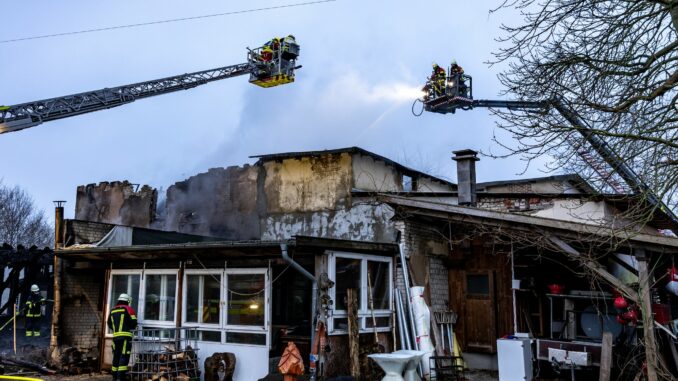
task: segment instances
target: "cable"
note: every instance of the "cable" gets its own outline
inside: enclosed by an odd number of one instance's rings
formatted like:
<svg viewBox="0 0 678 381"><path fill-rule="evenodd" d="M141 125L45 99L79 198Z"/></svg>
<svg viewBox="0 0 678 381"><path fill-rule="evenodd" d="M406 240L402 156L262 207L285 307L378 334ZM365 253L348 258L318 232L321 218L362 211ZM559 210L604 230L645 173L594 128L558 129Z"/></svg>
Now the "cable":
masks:
<svg viewBox="0 0 678 381"><path fill-rule="evenodd" d="M238 14L250 13L287 8L304 6L337 1L338 0L319 0L308 2L298 3L267 7L235 11L213 14L172 19L132 24L114 26L76 31L26 37L6 40L0 40L0 44L14 42L39 39L62 36L89 33L128 28L167 23L201 19L215 17Z"/></svg>

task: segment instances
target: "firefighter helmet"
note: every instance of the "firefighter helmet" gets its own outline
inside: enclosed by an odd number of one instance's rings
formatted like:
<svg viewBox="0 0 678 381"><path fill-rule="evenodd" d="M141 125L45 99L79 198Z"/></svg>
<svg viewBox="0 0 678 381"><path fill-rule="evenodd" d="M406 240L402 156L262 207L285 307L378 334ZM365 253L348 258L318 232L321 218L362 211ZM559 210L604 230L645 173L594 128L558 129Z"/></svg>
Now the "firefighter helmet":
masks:
<svg viewBox="0 0 678 381"><path fill-rule="evenodd" d="M457 65L457 63L456 59L452 59L451 64L451 66L453 66Z"/></svg>
<svg viewBox="0 0 678 381"><path fill-rule="evenodd" d="M132 298L127 294L126 293L122 293L118 298L118 301L123 301L129 303L131 303Z"/></svg>
<svg viewBox="0 0 678 381"><path fill-rule="evenodd" d="M31 292L35 293L39 292L39 288L38 285L34 284L30 287Z"/></svg>

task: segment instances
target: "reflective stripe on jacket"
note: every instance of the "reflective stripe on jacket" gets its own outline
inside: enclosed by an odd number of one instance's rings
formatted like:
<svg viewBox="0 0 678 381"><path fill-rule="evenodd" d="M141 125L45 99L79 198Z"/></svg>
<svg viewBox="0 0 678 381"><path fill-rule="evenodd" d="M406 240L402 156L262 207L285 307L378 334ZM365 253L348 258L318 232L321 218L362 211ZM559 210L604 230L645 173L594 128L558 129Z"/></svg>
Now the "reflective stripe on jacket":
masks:
<svg viewBox="0 0 678 381"><path fill-rule="evenodd" d="M41 306L45 303L46 299L39 295L35 293L31 293L28 298L25 304L25 309L26 317L41 317Z"/></svg>
<svg viewBox="0 0 678 381"><path fill-rule="evenodd" d="M133 337L132 331L137 327L137 319L135 311L132 307L122 304L124 305L116 305L111 311L108 320L108 326L113 330L113 337Z"/></svg>

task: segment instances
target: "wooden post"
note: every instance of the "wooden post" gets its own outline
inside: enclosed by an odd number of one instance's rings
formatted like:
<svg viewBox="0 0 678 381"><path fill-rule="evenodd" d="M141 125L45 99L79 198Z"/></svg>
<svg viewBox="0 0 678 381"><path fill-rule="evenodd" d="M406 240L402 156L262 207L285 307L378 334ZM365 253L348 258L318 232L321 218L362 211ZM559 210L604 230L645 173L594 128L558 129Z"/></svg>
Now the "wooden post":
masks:
<svg viewBox="0 0 678 381"><path fill-rule="evenodd" d="M13 351L16 356L17 350L17 332L16 334L17 328L16 319L17 313L17 309L16 302L13 306Z"/></svg>
<svg viewBox="0 0 678 381"><path fill-rule="evenodd" d="M657 351L657 345L654 333L654 320L652 312L650 293L650 287L651 283L650 276L648 269L648 259L644 249L635 249L635 256L638 261L639 281L639 287L640 305L642 313L643 327L646 355L647 373L648 381L657 381L658 379L656 367L658 363Z"/></svg>
<svg viewBox="0 0 678 381"><path fill-rule="evenodd" d="M347 296L348 332L350 363L350 374L356 379L360 379L359 348L359 330L357 313L358 309L357 294L355 289L347 289Z"/></svg>
<svg viewBox="0 0 678 381"><path fill-rule="evenodd" d="M613 336L611 332L604 332L602 339L602 344L600 364L599 381L609 381L611 376L612 354L612 348Z"/></svg>

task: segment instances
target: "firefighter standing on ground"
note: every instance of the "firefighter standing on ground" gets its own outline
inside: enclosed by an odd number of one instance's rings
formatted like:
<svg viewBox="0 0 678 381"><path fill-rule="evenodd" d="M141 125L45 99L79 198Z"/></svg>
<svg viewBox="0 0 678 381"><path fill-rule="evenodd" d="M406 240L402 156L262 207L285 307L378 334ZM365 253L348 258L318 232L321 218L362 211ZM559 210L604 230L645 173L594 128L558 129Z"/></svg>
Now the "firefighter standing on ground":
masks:
<svg viewBox="0 0 678 381"><path fill-rule="evenodd" d="M131 352L131 343L133 335L132 331L137 327L137 319L135 311L130 305L131 301L131 297L123 292L118 298L116 306L112 309L108 318L108 326L113 332L113 342L112 346L113 354L112 369L113 381L122 381L126 380L129 359Z"/></svg>
<svg viewBox="0 0 678 381"><path fill-rule="evenodd" d="M25 317L25 337L40 337L41 335L40 329L42 313L42 307L45 303L47 299L40 295L39 287L34 283L31 287L31 292L26 301L24 309Z"/></svg>

